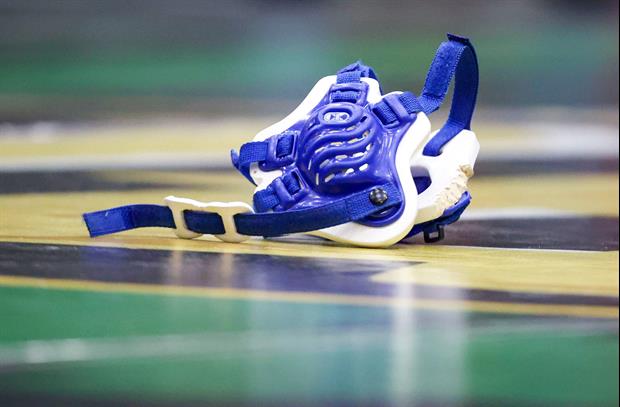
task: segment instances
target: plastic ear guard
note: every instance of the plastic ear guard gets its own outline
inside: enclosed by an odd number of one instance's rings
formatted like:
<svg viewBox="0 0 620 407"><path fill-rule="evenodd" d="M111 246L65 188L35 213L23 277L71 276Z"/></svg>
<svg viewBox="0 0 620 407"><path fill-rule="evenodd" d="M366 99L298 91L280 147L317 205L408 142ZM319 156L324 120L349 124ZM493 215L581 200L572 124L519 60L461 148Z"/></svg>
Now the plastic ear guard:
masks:
<svg viewBox="0 0 620 407"><path fill-rule="evenodd" d="M448 41L441 44L432 63L421 96L407 92L393 92L383 95L373 69L358 62L341 69L336 75L321 79L297 108L283 120L259 132L252 141L241 146L239 153L231 152L233 165L256 186L252 207L244 203L201 202L172 196L165 198L165 205L131 205L83 214L91 237L144 227L169 227L181 238L195 238L209 233L226 242L240 242L254 236L271 237L294 233L305 233L352 245L375 247L389 246L421 232L428 243L443 239L443 226L455 222L470 202L466 181L472 176L479 145L470 125L475 106L478 84L478 67L475 51L468 39L448 34ZM452 104L448 120L441 129L432 133L428 115L438 109L446 95L453 77L455 81Z"/></svg>

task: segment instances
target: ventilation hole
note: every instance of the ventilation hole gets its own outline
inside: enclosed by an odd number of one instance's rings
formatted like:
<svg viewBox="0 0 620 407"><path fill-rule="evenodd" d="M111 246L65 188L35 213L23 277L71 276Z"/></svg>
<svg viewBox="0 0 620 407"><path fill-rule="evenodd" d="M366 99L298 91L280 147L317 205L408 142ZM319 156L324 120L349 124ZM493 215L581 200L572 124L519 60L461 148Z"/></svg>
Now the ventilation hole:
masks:
<svg viewBox="0 0 620 407"><path fill-rule="evenodd" d="M347 143L351 144L356 142L361 141L365 138L369 136L370 132L370 130L366 130L360 137L357 138L354 138L348 141Z"/></svg>
<svg viewBox="0 0 620 407"><path fill-rule="evenodd" d="M343 175L346 175L354 173L356 171L352 168L349 168L345 171L343 171Z"/></svg>
<svg viewBox="0 0 620 407"><path fill-rule="evenodd" d="M368 144L366 147L366 151L370 151L372 147L372 143Z"/></svg>
<svg viewBox="0 0 620 407"><path fill-rule="evenodd" d="M295 171L291 173L291 175L294 180L299 187L301 187L302 184L301 183L300 174L297 172Z"/></svg>
<svg viewBox="0 0 620 407"><path fill-rule="evenodd" d="M366 170L369 166L370 165L366 163L359 167L359 170L362 171Z"/></svg>
<svg viewBox="0 0 620 407"><path fill-rule="evenodd" d="M331 181L335 176L333 173L331 174L326 177L325 178L325 183L327 183Z"/></svg>
<svg viewBox="0 0 620 407"><path fill-rule="evenodd" d="M414 183L415 183L418 194L419 194L425 191L431 185L432 181L430 177L425 176L421 176L419 177L414 177Z"/></svg>
<svg viewBox="0 0 620 407"><path fill-rule="evenodd" d="M351 131L355 129L357 127L354 125L352 126L351 126L345 129L345 131Z"/></svg>
<svg viewBox="0 0 620 407"><path fill-rule="evenodd" d="M315 150L315 154L317 154L326 149L326 146L323 146Z"/></svg>
<svg viewBox="0 0 620 407"><path fill-rule="evenodd" d="M364 116L360 119L360 123L363 123L367 120L368 116Z"/></svg>
<svg viewBox="0 0 620 407"><path fill-rule="evenodd" d="M345 143L341 142L332 142L334 143L330 143L330 147L331 146L337 147L342 145L343 144Z"/></svg>
<svg viewBox="0 0 620 407"><path fill-rule="evenodd" d="M319 174L316 174L315 179L315 183L318 187L319 183Z"/></svg>
<svg viewBox="0 0 620 407"><path fill-rule="evenodd" d="M327 160L322 161L319 166L319 170L320 169L324 167L329 163L329 159L325 159Z"/></svg>
<svg viewBox="0 0 620 407"><path fill-rule="evenodd" d="M351 155L351 158L355 158L360 157L365 155L365 153L363 152L358 152Z"/></svg>
<svg viewBox="0 0 620 407"><path fill-rule="evenodd" d="M310 170L312 166L312 159L310 159L308 163L308 165L307 169Z"/></svg>
<svg viewBox="0 0 620 407"><path fill-rule="evenodd" d="M349 156L345 155L338 155L334 157L336 158L334 159L339 160L345 159Z"/></svg>

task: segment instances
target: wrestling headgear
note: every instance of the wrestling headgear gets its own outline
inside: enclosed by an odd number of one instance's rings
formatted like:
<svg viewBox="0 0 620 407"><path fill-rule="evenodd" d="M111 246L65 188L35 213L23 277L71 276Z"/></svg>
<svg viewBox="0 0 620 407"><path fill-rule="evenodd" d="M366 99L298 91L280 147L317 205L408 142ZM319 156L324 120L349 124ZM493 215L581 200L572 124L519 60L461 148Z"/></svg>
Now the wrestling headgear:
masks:
<svg viewBox="0 0 620 407"><path fill-rule="evenodd" d="M231 152L233 164L256 187L252 207L244 203L201 202L170 196L165 199L166 206L152 205L132 205L83 214L91 237L142 227L172 227L180 238L192 238L211 233L226 242L240 242L252 236L271 237L301 232L348 244L372 247L385 247L422 232L426 242L443 239L443 226L456 221L471 200L466 183L471 175L480 145L470 128L478 86L478 70L476 54L468 39L448 34L448 41L442 43L432 63L421 96L407 92L393 92L383 95L373 69L358 62L341 69L336 75L321 79L297 108L283 120L259 132L252 141L241 146L239 153ZM428 115L438 109L445 97L453 76L455 81L451 110L446 125L432 133Z"/></svg>

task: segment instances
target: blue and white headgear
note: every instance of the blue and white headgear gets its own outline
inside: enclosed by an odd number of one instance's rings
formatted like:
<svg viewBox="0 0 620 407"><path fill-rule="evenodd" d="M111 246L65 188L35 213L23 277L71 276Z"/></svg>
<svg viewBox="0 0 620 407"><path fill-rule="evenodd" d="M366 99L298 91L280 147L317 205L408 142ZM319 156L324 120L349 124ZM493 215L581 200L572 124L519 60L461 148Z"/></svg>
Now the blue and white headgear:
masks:
<svg viewBox="0 0 620 407"><path fill-rule="evenodd" d="M470 202L467 181L472 176L479 145L470 125L475 106L478 84L478 67L475 51L468 39L448 34L448 41L442 43L432 63L421 96L407 92L393 92L383 95L373 69L358 62L320 80L296 109L284 119L258 133L252 141L241 146L239 153L232 152L233 165L256 187L252 207L244 203L201 202L170 196L165 199L165 205L131 205L83 214L91 237L142 227L172 227L180 238L195 238L209 233L226 242L241 242L252 236L271 237L294 233L305 233L348 244L371 247L385 247L422 232L427 243L443 238L443 226L456 221ZM453 77L455 82L451 109L446 123L440 130L432 132L428 115L438 109L446 95Z"/></svg>

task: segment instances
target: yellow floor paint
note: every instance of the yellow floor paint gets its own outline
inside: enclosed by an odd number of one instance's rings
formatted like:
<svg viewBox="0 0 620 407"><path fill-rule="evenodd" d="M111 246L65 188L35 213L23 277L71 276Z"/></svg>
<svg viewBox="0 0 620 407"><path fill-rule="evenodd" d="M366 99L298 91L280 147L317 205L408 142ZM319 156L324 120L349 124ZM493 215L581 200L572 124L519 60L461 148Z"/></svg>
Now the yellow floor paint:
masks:
<svg viewBox="0 0 620 407"><path fill-rule="evenodd" d="M103 157L158 153L193 153L200 152L219 155L226 159L230 149L250 140L259 131L281 119L287 112L283 112L281 117L233 117L201 121L193 120L158 120L146 122L136 121L120 121L114 125L98 126L41 126L28 129L14 137L0 137L0 158L15 160L22 158L70 157L85 154ZM484 120L476 123L476 133L484 148L483 152L488 154L503 153L508 151L521 153L525 155L529 152L538 152L548 147L540 142L548 130L548 126L537 127L536 123L525 124L495 122ZM614 123L614 113L610 112L602 123L611 127ZM437 117L437 124L442 121Z"/></svg>
<svg viewBox="0 0 620 407"><path fill-rule="evenodd" d="M92 154L100 156L111 156L141 153L164 153L205 152L227 153L232 146L245 141L262 128L270 123L269 119L250 119L236 118L225 120L212 120L208 122L191 122L181 121L177 123L158 122L152 123L120 123L116 126L63 128L38 130L33 129L31 134L26 134L15 137L0 137L0 157L13 159L22 158L65 156Z"/></svg>
<svg viewBox="0 0 620 407"><path fill-rule="evenodd" d="M200 287L189 287L127 283L111 283L94 281L51 279L9 276L0 276L0 286L25 287L33 287L49 289L141 294L220 298L226 299L335 304L358 306L384 306L436 310L452 310L507 314L584 317L595 318L618 318L618 307L594 306L511 303L484 301L429 300L406 298L332 294L250 290L243 289Z"/></svg>
<svg viewBox="0 0 620 407"><path fill-rule="evenodd" d="M618 185L619 181L618 174L594 174L567 173L555 175L532 175L488 177L473 177L470 182L473 199L471 209L490 209L514 207L523 208L548 209L580 214L618 216Z"/></svg>

